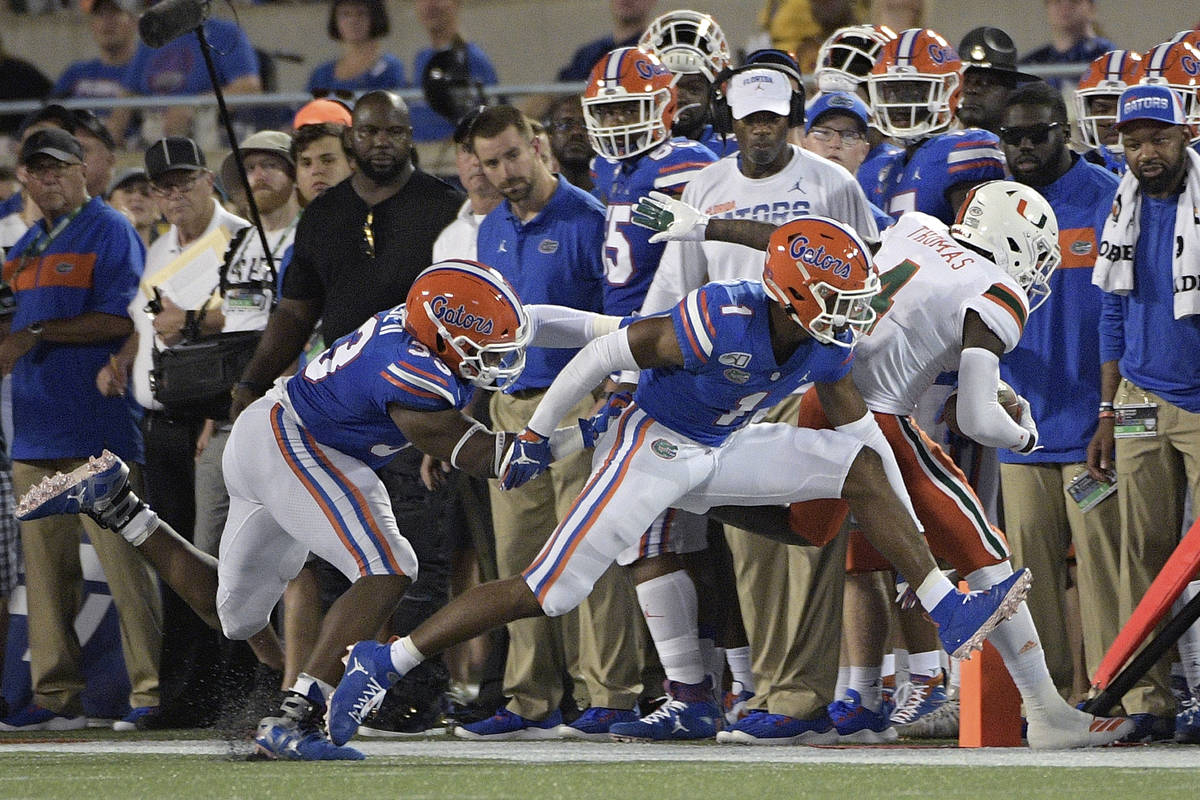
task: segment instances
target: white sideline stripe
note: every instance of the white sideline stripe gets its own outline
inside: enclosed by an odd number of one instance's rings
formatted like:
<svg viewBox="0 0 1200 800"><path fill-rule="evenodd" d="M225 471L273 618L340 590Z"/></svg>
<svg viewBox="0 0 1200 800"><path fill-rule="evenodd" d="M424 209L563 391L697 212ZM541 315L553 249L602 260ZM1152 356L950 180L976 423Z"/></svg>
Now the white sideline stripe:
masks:
<svg viewBox="0 0 1200 800"><path fill-rule="evenodd" d="M865 746L838 748L797 746L757 747L731 745L630 744L569 741L537 742L476 742L435 740L392 742L354 740L351 744L370 757L391 757L501 761L528 763L554 763L573 762L612 763L636 761L803 764L862 764L927 766L1119 768L1200 769L1200 748L1170 744L1067 751L1032 751L1026 748L880 747ZM219 756L231 754L229 742L210 740L0 743L0 758L9 753L36 753L100 755L133 754ZM239 742L234 747L248 753L249 742ZM63 735L47 731L48 736Z"/></svg>

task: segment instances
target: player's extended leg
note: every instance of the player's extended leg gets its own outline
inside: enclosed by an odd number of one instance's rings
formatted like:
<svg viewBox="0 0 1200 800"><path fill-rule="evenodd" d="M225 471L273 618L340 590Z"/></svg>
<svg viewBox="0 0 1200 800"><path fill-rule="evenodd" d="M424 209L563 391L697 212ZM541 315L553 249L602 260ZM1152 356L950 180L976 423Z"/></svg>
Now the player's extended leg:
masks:
<svg viewBox="0 0 1200 800"><path fill-rule="evenodd" d="M45 479L22 497L16 512L19 520L36 519L54 514L87 514L103 527L118 533L137 548L163 580L213 629L221 629L216 607L217 583L217 560L189 543L168 525L133 492L128 481L129 469L117 456L106 450L69 474L59 474ZM247 638L255 653L264 664L277 669L282 666L282 650L273 630L266 627Z"/></svg>
<svg viewBox="0 0 1200 800"><path fill-rule="evenodd" d="M381 701L388 687L425 658L501 624L542 614L559 617L577 606L621 552L635 542L664 508L702 479L715 460L709 450L666 429L638 409L630 409L600 443L595 468L585 488L530 566L519 576L477 586L454 600L407 636L389 645L365 640L351 648L344 677L330 700L329 731L335 744L350 740L363 720ZM675 446L669 461L655 454Z"/></svg>

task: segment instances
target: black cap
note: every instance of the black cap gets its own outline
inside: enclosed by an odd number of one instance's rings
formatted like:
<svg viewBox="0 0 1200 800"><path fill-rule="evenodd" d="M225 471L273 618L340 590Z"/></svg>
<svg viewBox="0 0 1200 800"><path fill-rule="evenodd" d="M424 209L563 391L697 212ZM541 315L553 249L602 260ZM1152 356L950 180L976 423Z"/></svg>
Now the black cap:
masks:
<svg viewBox="0 0 1200 800"><path fill-rule="evenodd" d="M127 167L116 174L110 183L105 193L105 197L111 196L115 191L135 182L148 182L148 178L144 169L137 167Z"/></svg>
<svg viewBox="0 0 1200 800"><path fill-rule="evenodd" d="M49 104L26 115L21 121L18 131L21 135L33 125L44 122L51 122L66 131L73 134L78 124L78 120L70 110L59 104Z"/></svg>
<svg viewBox="0 0 1200 800"><path fill-rule="evenodd" d="M167 137L156 141L148 148L145 154L146 173L152 182L167 172L174 170L193 170L206 169L206 161L203 153L193 140L183 137Z"/></svg>
<svg viewBox="0 0 1200 800"><path fill-rule="evenodd" d="M46 155L68 164L78 164L83 163L83 153L81 145L75 137L63 130L56 128L47 128L33 133L25 140L20 149L19 160L22 165L28 164L31 159L39 155Z"/></svg>
<svg viewBox="0 0 1200 800"><path fill-rule="evenodd" d="M114 151L116 147L115 141L105 125L93 112L87 109L74 109L72 113L76 121L76 133L82 130L99 140L110 151Z"/></svg>
<svg viewBox="0 0 1200 800"><path fill-rule="evenodd" d="M972 29L964 36L958 47L958 53L963 65L964 73L971 69L984 69L1009 75L1016 84L1040 79L1036 76L1020 72L1017 67L1017 50L1011 37L1004 29L988 26L983 26Z"/></svg>

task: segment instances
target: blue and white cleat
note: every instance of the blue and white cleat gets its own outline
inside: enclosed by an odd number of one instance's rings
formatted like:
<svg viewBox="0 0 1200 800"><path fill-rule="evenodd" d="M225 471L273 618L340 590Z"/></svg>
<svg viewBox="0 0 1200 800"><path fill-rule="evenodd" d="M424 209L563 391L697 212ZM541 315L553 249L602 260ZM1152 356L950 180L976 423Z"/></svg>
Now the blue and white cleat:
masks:
<svg viewBox="0 0 1200 800"><path fill-rule="evenodd" d="M353 737L362 723L383 701L387 691L400 677L391 661L390 644L367 640L359 642L348 649L345 672L328 703L327 722L332 742L336 745L343 745Z"/></svg>
<svg viewBox="0 0 1200 800"><path fill-rule="evenodd" d="M884 702L878 711L871 710L863 705L860 693L853 689L846 689L846 696L830 704L827 710L841 743L852 743L875 744L894 742L899 736L890 719L891 706Z"/></svg>
<svg viewBox="0 0 1200 800"><path fill-rule="evenodd" d="M89 462L66 474L60 473L44 478L21 498L16 510L18 520L27 521L60 514L91 514L108 508L128 484L129 468L114 454L105 449L100 457L89 457Z"/></svg>
<svg viewBox="0 0 1200 800"><path fill-rule="evenodd" d="M264 718L259 724L255 735L256 757L274 760L309 761L323 761L342 760L359 761L365 758L363 753L354 748L334 745L318 728L300 725L295 719L287 716Z"/></svg>
<svg viewBox="0 0 1200 800"><path fill-rule="evenodd" d="M760 746L817 745L836 744L839 739L838 732L825 710L816 719L803 720L780 714L770 713L764 710L752 710L747 716L730 728L719 733L716 738L718 743L755 745Z"/></svg>
<svg viewBox="0 0 1200 800"><path fill-rule="evenodd" d="M966 594L956 591L947 594L928 614L938 627L939 637L946 651L955 659L967 658L973 650L981 650L987 637L996 626L1015 614L1030 589L1031 575L1027 568L1021 568L1004 580L983 591L973 591Z"/></svg>
<svg viewBox="0 0 1200 800"><path fill-rule="evenodd" d="M715 737L722 713L713 696L711 679L706 677L701 684L683 684L673 681L666 681L668 700L650 715L632 721L615 723L609 727L611 738L617 741L653 741L710 739Z"/></svg>

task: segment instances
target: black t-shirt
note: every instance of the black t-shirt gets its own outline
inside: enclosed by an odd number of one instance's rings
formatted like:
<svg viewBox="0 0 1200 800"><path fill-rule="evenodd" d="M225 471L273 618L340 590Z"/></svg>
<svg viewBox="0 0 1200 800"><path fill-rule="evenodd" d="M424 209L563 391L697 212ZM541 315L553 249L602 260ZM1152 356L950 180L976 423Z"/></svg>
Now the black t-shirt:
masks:
<svg viewBox="0 0 1200 800"><path fill-rule="evenodd" d="M432 264L432 246L439 233L455 218L465 196L437 178L416 169L401 191L370 209L354 190L349 178L315 198L302 215L296 233L292 258L284 277L282 297L303 300L316 300L323 303L321 333L327 345L358 327L373 314L404 302L415 275ZM370 258L364 228L368 211L373 213L372 227L375 258Z"/></svg>

